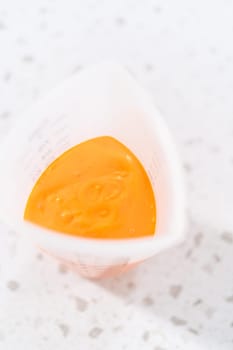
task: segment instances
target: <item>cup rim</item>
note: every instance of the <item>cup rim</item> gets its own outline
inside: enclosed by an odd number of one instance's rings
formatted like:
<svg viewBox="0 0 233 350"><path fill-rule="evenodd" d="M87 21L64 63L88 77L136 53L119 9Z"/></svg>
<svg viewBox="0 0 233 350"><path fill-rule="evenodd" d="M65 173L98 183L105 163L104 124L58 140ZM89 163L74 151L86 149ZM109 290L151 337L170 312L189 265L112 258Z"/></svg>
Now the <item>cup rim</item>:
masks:
<svg viewBox="0 0 233 350"><path fill-rule="evenodd" d="M167 160L168 170L170 174L171 192L171 196L174 202L173 207L172 216L169 223L167 232L160 232L156 235L156 229L154 236L126 239L113 239L109 240L103 239L95 239L71 235L58 232L47 229L25 221L19 217L14 228L25 234L33 239L43 246L43 241L51 247L64 248L68 251L76 248L84 254L95 254L103 256L119 257L124 255L133 257L137 255L150 256L181 241L184 237L185 220L186 216L185 205L185 195L183 171L173 139L160 113L147 92L134 80L138 88L140 88L141 98L144 100L145 112L149 114L156 114L155 128L159 128L161 135L160 140L163 147L165 156ZM126 71L120 64L109 63L111 70L118 71ZM74 77L67 80L76 78Z"/></svg>

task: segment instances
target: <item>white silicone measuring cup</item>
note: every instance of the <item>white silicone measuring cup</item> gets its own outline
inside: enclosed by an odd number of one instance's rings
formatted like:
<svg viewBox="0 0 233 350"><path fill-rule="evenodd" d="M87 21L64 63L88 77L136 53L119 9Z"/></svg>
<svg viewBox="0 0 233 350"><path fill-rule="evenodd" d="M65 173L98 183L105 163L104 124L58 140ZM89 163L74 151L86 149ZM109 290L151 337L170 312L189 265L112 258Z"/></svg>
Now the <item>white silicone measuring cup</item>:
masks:
<svg viewBox="0 0 233 350"><path fill-rule="evenodd" d="M97 278L121 272L136 264L181 241L184 236L184 223L185 215L183 182L181 168L173 142L160 114L145 91L137 83L124 68L114 63L104 63L91 66L72 77L41 101L33 106L27 113L20 118L18 123L7 138L0 150L0 164L1 172L0 191L1 195L0 208L0 215L3 220L21 234L25 235L43 249L78 269L81 274L91 278ZM155 194L157 209L157 219L155 235L151 238L124 240L97 240L74 237L51 231L42 228L28 223L23 220L25 204L35 182L46 167L58 156L66 150L82 141L95 137L104 135L113 136L124 144L135 153L148 173Z"/></svg>

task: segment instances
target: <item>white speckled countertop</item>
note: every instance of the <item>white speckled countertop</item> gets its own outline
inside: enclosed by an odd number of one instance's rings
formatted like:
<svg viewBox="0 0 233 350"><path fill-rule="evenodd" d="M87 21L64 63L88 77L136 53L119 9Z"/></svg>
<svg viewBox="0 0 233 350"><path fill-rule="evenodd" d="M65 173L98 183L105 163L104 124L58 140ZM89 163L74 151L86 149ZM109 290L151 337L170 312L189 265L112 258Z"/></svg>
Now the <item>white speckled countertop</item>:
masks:
<svg viewBox="0 0 233 350"><path fill-rule="evenodd" d="M28 0L10 0L0 2L0 138L4 136L23 110L57 84L87 63L113 57L126 64L137 76L139 81L147 87L164 116L179 145L187 177L189 216L190 217L186 243L163 253L123 276L102 282L94 283L81 278L30 247L25 250L25 244L16 233L1 224L0 229L0 349L71 350L75 349L148 350L229 350L233 349L233 185L233 64L232 25L233 2L229 0L196 0L138 1L74 0L70 1L42 0L35 2Z"/></svg>

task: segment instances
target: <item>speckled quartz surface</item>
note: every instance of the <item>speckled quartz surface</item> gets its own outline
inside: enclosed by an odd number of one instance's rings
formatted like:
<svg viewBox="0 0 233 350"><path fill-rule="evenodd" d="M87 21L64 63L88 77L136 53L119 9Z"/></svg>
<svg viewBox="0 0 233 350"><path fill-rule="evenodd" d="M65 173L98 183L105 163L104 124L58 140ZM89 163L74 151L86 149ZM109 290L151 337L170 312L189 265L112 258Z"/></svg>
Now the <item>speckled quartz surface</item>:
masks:
<svg viewBox="0 0 233 350"><path fill-rule="evenodd" d="M49 90L89 62L96 62L108 58L114 58L126 64L150 92L165 118L178 143L187 178L189 222L186 241L181 245L163 253L121 277L96 283L84 280L22 241L18 235L4 225L0 225L0 349L7 350L33 349L37 350L90 349L200 350L229 350L233 349L233 185L233 64L232 25L233 2L228 0L187 1L183 0L151 1L126 0L122 1L51 1L10 0L0 2L0 135L2 139L20 116L21 112Z"/></svg>

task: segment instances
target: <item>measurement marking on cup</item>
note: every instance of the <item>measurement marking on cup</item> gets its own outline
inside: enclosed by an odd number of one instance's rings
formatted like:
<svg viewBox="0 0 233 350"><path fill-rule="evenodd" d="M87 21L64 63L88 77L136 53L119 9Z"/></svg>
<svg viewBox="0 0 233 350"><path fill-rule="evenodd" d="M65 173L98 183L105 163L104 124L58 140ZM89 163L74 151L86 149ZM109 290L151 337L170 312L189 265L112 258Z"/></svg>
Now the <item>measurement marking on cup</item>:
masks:
<svg viewBox="0 0 233 350"><path fill-rule="evenodd" d="M30 134L29 133L28 140L30 142L34 140L32 139L41 139L43 134L44 126L48 124L48 118L44 118L35 130Z"/></svg>

